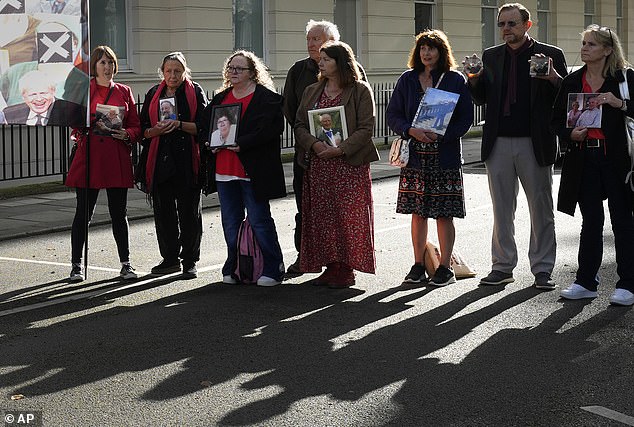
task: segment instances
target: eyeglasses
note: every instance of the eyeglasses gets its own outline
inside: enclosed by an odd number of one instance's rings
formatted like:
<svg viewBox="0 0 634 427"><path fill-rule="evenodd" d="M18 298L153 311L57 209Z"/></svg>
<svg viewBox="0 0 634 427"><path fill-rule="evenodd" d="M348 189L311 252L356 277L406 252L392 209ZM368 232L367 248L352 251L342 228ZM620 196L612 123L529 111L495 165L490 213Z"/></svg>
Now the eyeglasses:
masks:
<svg viewBox="0 0 634 427"><path fill-rule="evenodd" d="M520 23L519 21L501 21L497 22L497 28L501 28L505 27L508 24L509 27L514 27Z"/></svg>
<svg viewBox="0 0 634 427"><path fill-rule="evenodd" d="M251 68L238 67L230 66L226 66L228 67L226 69L227 73L234 74L232 73L240 74L246 70L248 70Z"/></svg>

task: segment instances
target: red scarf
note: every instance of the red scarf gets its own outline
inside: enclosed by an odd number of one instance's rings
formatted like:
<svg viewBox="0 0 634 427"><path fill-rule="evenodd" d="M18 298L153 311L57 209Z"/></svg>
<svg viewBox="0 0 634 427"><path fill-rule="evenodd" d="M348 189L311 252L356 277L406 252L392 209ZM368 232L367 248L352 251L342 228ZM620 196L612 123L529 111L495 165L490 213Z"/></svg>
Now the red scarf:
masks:
<svg viewBox="0 0 634 427"><path fill-rule="evenodd" d="M152 138L150 145L146 167L146 183L149 193L152 189L152 183L160 139L160 135ZM149 111L150 121L153 128L159 121L159 100L166 85L164 79L159 85L150 103ZM197 107L197 99L194 86L189 79L185 79L184 83L185 87L185 93L189 108L190 113L189 122L195 122ZM195 138L192 134L190 137L192 146L192 162L194 182L197 182L200 160L200 154L198 145Z"/></svg>
<svg viewBox="0 0 634 427"><path fill-rule="evenodd" d="M517 59L519 55L531 47L533 43L532 38L527 37L526 41L518 49L512 49L507 43L506 50L510 57L510 63L506 96L504 104L504 116L507 117L511 115L511 105L516 103L517 89Z"/></svg>

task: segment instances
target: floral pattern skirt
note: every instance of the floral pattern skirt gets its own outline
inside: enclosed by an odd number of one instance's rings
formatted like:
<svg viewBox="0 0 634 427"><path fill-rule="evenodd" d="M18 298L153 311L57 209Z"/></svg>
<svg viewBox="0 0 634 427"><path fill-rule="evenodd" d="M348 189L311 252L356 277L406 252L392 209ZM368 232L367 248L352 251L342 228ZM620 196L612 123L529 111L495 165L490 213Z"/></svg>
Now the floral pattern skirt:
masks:
<svg viewBox="0 0 634 427"><path fill-rule="evenodd" d="M351 166L341 158L321 159L311 155L309 168L304 175L302 207L302 234L300 256L300 269L307 272L320 272L323 266L333 262L341 262L356 270L369 273L375 273L374 230L374 219L370 169L369 165Z"/></svg>
<svg viewBox="0 0 634 427"><path fill-rule="evenodd" d="M415 214L425 218L441 218L446 217L465 218L465 210L462 167L447 169L440 168L439 159L438 143L423 143L416 141L410 145L410 156L417 156L418 163L421 168L412 168L406 167L401 169L399 184L396 213Z"/></svg>

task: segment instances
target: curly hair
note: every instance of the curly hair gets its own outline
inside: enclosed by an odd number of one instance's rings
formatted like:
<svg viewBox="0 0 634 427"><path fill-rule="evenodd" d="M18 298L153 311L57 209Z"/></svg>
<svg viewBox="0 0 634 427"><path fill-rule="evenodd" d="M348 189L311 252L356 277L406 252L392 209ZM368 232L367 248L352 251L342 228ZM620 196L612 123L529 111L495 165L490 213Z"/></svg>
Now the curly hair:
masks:
<svg viewBox="0 0 634 427"><path fill-rule="evenodd" d="M223 82L219 90L223 90L231 87L230 75L228 72L228 67L231 60L237 56L242 56L248 61L248 69L251 74L251 80L258 84L262 85L274 91L275 89L272 79L264 62L256 55L252 52L244 50L237 50L225 60L222 71L223 75Z"/></svg>

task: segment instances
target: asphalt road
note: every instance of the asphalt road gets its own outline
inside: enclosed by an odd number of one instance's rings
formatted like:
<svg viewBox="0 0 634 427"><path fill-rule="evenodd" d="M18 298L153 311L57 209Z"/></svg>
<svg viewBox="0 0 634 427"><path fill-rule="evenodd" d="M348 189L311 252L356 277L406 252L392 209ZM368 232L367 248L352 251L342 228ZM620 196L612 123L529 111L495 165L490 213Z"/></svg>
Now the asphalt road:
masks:
<svg viewBox="0 0 634 427"><path fill-rule="evenodd" d="M444 288L399 285L412 263L408 216L394 214L397 179L374 181L377 275L358 274L356 287L344 290L320 289L304 283L316 275L305 275L273 288L219 284L225 252L218 210L211 209L204 212L203 252L197 279L186 281L175 275L159 278L144 277L132 282L119 281L115 246L109 226L93 227L90 237L90 268L87 282L66 284L70 246L67 232L0 242L0 412L39 411L45 426L209 426L214 425L345 426L634 426L634 353L633 310L608 306L616 275L612 237L607 224L600 296L592 302L562 302L556 292L535 291L526 256L529 236L527 209L523 194L519 198L516 223L520 262L514 274L517 281L503 287L477 287L479 278L465 279ZM482 278L490 269L491 209L485 175L475 168L465 170L467 217L457 221L457 249ZM554 277L561 287L574 279L580 219L557 214L558 260ZM143 274L160 260L152 220L131 222L132 263ZM291 197L273 202L272 207L287 265L295 259L292 238L294 202ZM429 234L436 236L433 220Z"/></svg>

